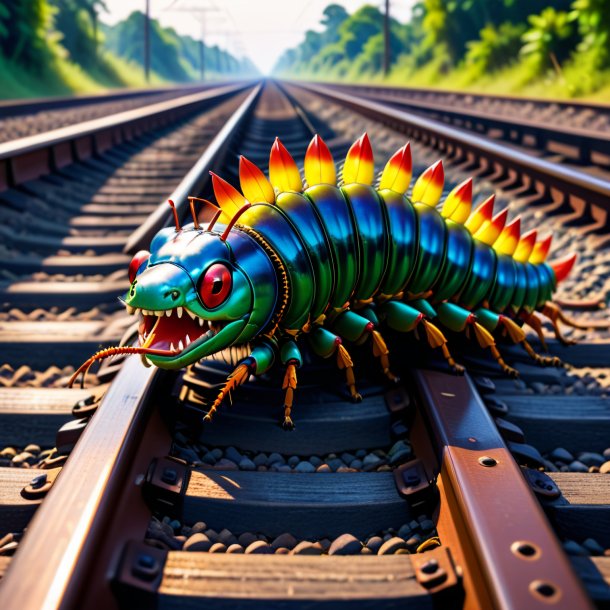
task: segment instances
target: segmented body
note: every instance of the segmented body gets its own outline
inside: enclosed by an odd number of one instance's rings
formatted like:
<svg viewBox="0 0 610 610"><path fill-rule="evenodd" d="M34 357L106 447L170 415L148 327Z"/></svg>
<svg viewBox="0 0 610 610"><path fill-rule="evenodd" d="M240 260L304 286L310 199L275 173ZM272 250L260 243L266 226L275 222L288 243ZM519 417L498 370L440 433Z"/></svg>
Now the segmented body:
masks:
<svg viewBox="0 0 610 610"><path fill-rule="evenodd" d="M559 334L557 320L569 321L550 301L555 286L570 272L575 256L549 265L544 262L550 247L550 237L538 242L535 230L521 236L518 217L507 224L507 209L493 216L493 195L472 212L472 182L468 180L454 188L437 210L445 181L440 160L424 172L409 191L412 162L408 143L387 162L378 185L373 187L374 171L372 151L366 134L350 148L342 171L343 184L338 186L331 153L318 135L312 140L305 157L305 190L295 162L277 138L270 155L269 177L243 157L239 163L242 193L212 173L213 186L219 207L204 201L215 213L205 230L200 226L191 197L194 224L180 227L174 207L176 227L161 230L151 243L151 252L138 252L130 266L131 287L125 299L129 313L142 312L139 347L130 348L157 366L176 370L233 345L253 345L250 355L236 368L210 408L211 415L227 393L253 374L261 374L279 361L285 368L285 425L292 426L290 414L300 360L299 339L306 337L315 352L324 357L335 355L338 367L345 370L350 393L357 400L352 361L342 341L363 343L368 337L386 375L393 380L382 332L409 332L422 325L422 336L432 348L440 348L449 365L458 370L439 326L471 334L482 348L487 348L506 372L516 373L502 361L492 334L499 327L541 364L558 364L558 360L537 355L526 340L521 324L525 321L541 332L536 310L548 315ZM113 353L106 349L80 367Z"/></svg>

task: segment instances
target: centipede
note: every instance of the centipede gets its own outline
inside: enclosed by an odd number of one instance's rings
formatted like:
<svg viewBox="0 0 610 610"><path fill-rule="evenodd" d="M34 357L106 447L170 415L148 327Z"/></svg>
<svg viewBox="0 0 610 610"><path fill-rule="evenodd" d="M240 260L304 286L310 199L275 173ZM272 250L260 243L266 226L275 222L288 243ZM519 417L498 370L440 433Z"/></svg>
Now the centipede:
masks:
<svg viewBox="0 0 610 610"><path fill-rule="evenodd" d="M334 362L344 372L351 399L361 401L350 351L353 345L368 345L388 381L396 382L386 341L388 334L414 334L424 349L438 350L449 367L458 374L465 370L454 358L445 334L462 333L510 376L518 372L505 362L497 343L499 335L522 347L539 365L561 366L559 358L538 354L526 339L526 325L544 341L542 323L548 319L558 339L565 342L559 323L579 327L552 299L558 284L566 278L577 260L574 254L547 263L552 236L539 239L535 229L521 234L521 218L508 219L508 208L494 213L494 194L473 209L473 181L467 178L444 197L444 168L440 159L421 173L412 186L413 161L409 142L392 155L377 181L372 148L366 132L350 147L339 173L327 144L317 134L309 144L304 158L303 177L293 158L277 137L271 148L268 175L242 155L239 162L240 191L213 172L210 176L216 202L189 197L193 222L182 226L172 201L175 224L158 231L148 250L136 253L129 266L130 287L123 299L128 314L140 316L138 345L130 349L108 348L91 357L74 373L71 384L97 360L119 353L139 353L147 366L178 370L233 346L248 346L248 355L235 365L203 419L210 421L227 395L252 376L262 375L274 367L283 367L283 428L294 428L292 412L305 341L314 354ZM204 228L199 222L196 206L207 206L212 217Z"/></svg>

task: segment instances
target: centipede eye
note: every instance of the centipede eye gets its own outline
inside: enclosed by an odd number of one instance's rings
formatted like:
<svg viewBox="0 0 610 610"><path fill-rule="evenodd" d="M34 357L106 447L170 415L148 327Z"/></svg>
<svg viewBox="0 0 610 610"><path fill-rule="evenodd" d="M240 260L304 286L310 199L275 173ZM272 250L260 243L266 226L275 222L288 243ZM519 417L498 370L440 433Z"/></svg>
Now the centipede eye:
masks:
<svg viewBox="0 0 610 610"><path fill-rule="evenodd" d="M129 266L128 274L130 283L133 283L137 275L139 275L144 269L148 261L151 253L145 250L141 250L135 254Z"/></svg>
<svg viewBox="0 0 610 610"><path fill-rule="evenodd" d="M224 264L216 263L210 266L203 275L199 287L199 295L205 307L209 309L215 308L222 304L227 298L232 288L232 276L230 271Z"/></svg>

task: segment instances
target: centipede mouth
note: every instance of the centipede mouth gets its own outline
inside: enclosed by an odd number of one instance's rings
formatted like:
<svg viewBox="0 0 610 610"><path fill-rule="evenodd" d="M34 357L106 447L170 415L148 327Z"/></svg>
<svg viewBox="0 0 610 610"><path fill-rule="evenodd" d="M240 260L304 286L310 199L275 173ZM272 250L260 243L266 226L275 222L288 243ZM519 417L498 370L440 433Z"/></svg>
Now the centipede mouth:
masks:
<svg viewBox="0 0 610 610"><path fill-rule="evenodd" d="M171 309L157 311L129 308L131 313L140 313L139 338L140 346L156 350L165 350L174 355L178 355L188 350L195 344L200 344L215 337L230 322L226 321L214 321L201 318L183 306Z"/></svg>

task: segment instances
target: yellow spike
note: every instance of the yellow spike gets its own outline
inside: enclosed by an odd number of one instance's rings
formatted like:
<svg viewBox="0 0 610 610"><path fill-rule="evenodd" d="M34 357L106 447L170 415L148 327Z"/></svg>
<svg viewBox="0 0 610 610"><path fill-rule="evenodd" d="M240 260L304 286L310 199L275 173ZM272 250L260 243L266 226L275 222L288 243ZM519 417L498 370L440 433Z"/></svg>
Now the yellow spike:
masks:
<svg viewBox="0 0 610 610"><path fill-rule="evenodd" d="M443 191L444 183L444 171L442 161L440 160L425 170L418 178L413 188L412 195L412 199L415 203L419 202L427 205L433 207L439 202Z"/></svg>
<svg viewBox="0 0 610 610"><path fill-rule="evenodd" d="M552 240L552 235L548 235L545 239L535 243L533 250L528 259L528 262L535 264L539 264L545 261L549 253Z"/></svg>
<svg viewBox="0 0 610 610"><path fill-rule="evenodd" d="M361 138L352 144L347 154L343 169L343 184L348 184L357 183L371 185L374 177L374 162L372 150L368 135L364 133Z"/></svg>
<svg viewBox="0 0 610 610"><path fill-rule="evenodd" d="M527 262L533 250L537 235L537 230L533 230L521 236L521 237L513 256L514 260L525 263Z"/></svg>
<svg viewBox="0 0 610 610"><path fill-rule="evenodd" d="M305 178L309 187L320 184L325 184L336 185L336 172L334 160L327 146L321 137L316 134L309 144L305 157L304 164L304 168Z"/></svg>
<svg viewBox="0 0 610 610"><path fill-rule="evenodd" d="M271 185L264 174L258 167L243 156L240 159L239 170L240 182L242 190L247 200L251 202L260 202L275 203L275 194Z"/></svg>
<svg viewBox="0 0 610 610"><path fill-rule="evenodd" d="M506 208L500 212L490 221L485 221L482 225L472 237L489 245L493 245L500 235L505 224L508 213L508 209Z"/></svg>
<svg viewBox="0 0 610 610"><path fill-rule="evenodd" d="M244 196L226 181L218 176L214 172L210 172L212 179L212 185L217 202L222 211L219 221L227 225L233 217L247 202Z"/></svg>
<svg viewBox="0 0 610 610"><path fill-rule="evenodd" d="M412 175L412 161L410 143L407 143L392 156L387 163L383 171L379 187L379 190L388 189L403 195L408 189Z"/></svg>
<svg viewBox="0 0 610 610"><path fill-rule="evenodd" d="M495 243L494 241L493 248L497 253L512 256L517 248L520 236L520 217L516 217L512 222L505 226Z"/></svg>
<svg viewBox="0 0 610 610"><path fill-rule="evenodd" d="M297 166L294 160L277 136L271 149L269 163L269 174L271 183L279 193L288 191L297 192L301 192L303 188L301 177Z"/></svg>
<svg viewBox="0 0 610 610"><path fill-rule="evenodd" d="M495 198L493 194L477 207L477 208L468 218L465 223L465 227L473 234L478 230L485 221L490 221L492 217Z"/></svg>
<svg viewBox="0 0 610 610"><path fill-rule="evenodd" d="M472 178L468 178L452 190L446 198L441 211L441 215L457 223L463 224L468 218L470 214L472 205Z"/></svg>

